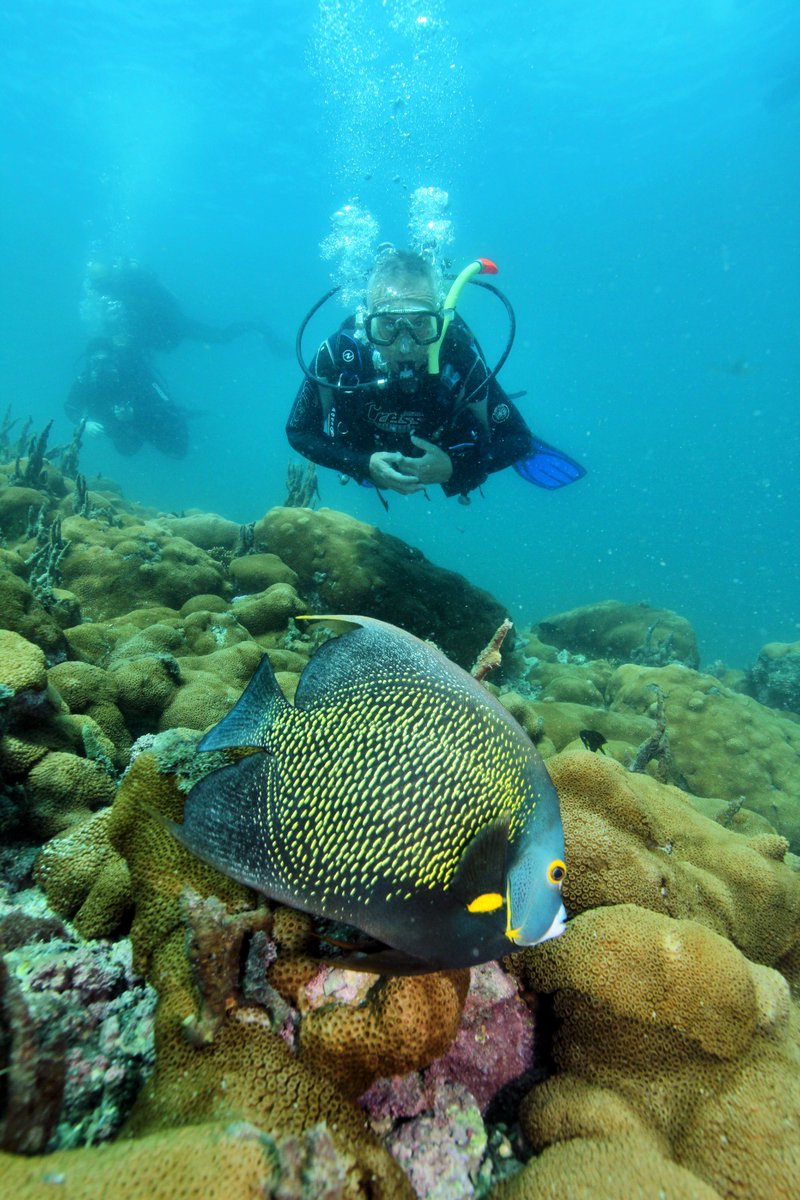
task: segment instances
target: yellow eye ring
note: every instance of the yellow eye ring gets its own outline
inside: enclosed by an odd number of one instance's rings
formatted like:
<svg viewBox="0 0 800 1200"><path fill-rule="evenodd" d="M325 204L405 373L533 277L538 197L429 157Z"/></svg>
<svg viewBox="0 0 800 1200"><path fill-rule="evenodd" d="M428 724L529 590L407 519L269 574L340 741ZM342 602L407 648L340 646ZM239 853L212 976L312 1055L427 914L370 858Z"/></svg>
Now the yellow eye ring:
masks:
<svg viewBox="0 0 800 1200"><path fill-rule="evenodd" d="M551 861L547 869L547 879L550 884L559 887L566 875L567 868L564 862L559 859Z"/></svg>

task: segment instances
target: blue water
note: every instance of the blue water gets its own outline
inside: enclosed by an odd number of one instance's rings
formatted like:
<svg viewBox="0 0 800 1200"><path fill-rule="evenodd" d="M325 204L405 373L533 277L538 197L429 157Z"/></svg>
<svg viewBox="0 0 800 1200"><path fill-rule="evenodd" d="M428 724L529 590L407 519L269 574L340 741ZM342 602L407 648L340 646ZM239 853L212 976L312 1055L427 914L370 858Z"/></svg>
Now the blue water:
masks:
<svg viewBox="0 0 800 1200"><path fill-rule="evenodd" d="M194 316L211 321L266 319L292 343L299 319L330 283L331 264L319 254L332 212L354 197L375 216L383 237L404 243L409 194L422 184L449 191L456 266L479 255L493 258L518 317L518 342L500 379L509 390L528 389L521 405L532 428L588 465L588 478L560 494L541 493L510 472L493 477L468 509L440 496L393 498L386 516L373 495L321 472L322 501L392 531L495 593L520 623L599 599L643 600L677 609L695 624L704 658L747 666L765 641L800 638L797 495L800 281L800 7L792 0L507 0L493 7L477 0L351 0L240 2L165 0L27 0L0 5L2 274L0 363L3 403L40 424L55 416L54 441L66 441L70 426L60 410L87 336L79 310L84 265L91 256L132 255L153 269ZM150 452L125 461L102 439L87 446L82 466L117 477L130 497L165 509L203 508L247 522L282 500L289 453L282 428L299 380L294 359L244 339L228 347L186 344L159 364L175 398L198 409L190 457L177 465ZM502 311L471 288L461 309L492 354L503 348ZM341 318L334 301L310 335L312 343Z"/></svg>

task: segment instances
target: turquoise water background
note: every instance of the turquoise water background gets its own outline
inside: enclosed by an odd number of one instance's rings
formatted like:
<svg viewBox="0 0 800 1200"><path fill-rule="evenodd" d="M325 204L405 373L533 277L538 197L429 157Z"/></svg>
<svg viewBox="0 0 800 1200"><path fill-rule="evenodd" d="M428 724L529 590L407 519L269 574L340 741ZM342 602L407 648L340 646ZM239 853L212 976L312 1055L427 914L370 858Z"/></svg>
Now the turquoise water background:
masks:
<svg viewBox="0 0 800 1200"><path fill-rule="evenodd" d="M490 6L475 0L351 0L183 3L179 0L22 0L0 4L0 202L3 270L0 300L2 405L41 424L55 417L53 441L65 442L71 430L61 408L88 334L80 316L81 282L89 258L129 254L155 270L193 316L213 322L258 317L284 335L285 353L245 338L228 347L187 344L158 363L175 399L195 408L191 454L178 465L149 452L125 461L102 438L86 446L82 467L118 478L130 498L170 510L211 509L244 523L283 500L289 450L282 428L300 379L292 348L298 322L331 282L332 265L319 252L333 212L354 199L376 218L382 239L406 242L409 195L420 185L446 189L455 239L449 252L457 268L479 255L494 259L518 320L517 344L501 376L536 432L586 463L588 477L562 493L542 493L509 472L493 477L468 508L440 496L392 498L386 515L373 494L321 471L322 500L398 535L493 592L523 625L558 610L609 598L668 606L688 617L699 634L703 660L747 666L764 642L800 639L798 527L798 414L800 354L800 5L778 0L510 0ZM492 357L503 348L502 308L471 288L461 307ZM309 350L343 315L334 300L310 328Z"/></svg>

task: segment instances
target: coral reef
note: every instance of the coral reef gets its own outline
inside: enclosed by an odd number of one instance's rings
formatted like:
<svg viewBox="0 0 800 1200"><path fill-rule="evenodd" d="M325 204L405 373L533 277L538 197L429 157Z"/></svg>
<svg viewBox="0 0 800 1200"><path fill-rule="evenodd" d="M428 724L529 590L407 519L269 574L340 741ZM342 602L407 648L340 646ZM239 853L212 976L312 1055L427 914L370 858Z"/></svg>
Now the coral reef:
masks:
<svg viewBox="0 0 800 1200"><path fill-rule="evenodd" d="M255 544L278 555L297 575L303 595L316 601L315 611L363 614L390 621L425 639L432 639L452 658L467 669L503 621L507 613L492 596L469 585L463 577L433 566L424 556L396 538L331 509L279 508L270 511L255 525Z"/></svg>
<svg viewBox="0 0 800 1200"><path fill-rule="evenodd" d="M0 897L0 1070L4 1077L4 1102L0 1122L0 1147L19 1153L34 1154L85 1145L109 1139L117 1132L153 1063L153 1014L156 994L133 974L129 943L82 942L64 923L54 920L34 893L18 893L13 899Z"/></svg>
<svg viewBox="0 0 800 1200"><path fill-rule="evenodd" d="M504 670L501 699L535 740L544 756L579 744L581 732L589 730L605 737L604 752L632 766L648 739L661 745L648 769L698 797L739 804L742 810L741 827L747 813L755 813L788 840L793 850L800 851L800 810L794 800L800 789L800 724L789 714L768 707L722 683L720 679L675 662L662 667L623 663L615 668L606 660L595 660L556 651L529 633L510 657L511 669Z"/></svg>
<svg viewBox="0 0 800 1200"><path fill-rule="evenodd" d="M553 1045L555 1074L527 1096L521 1111L523 1127L537 1156L514 1181L497 1189L502 1198L547 1195L555 1169L568 1193L599 1198L633 1194L644 1176L655 1194L765 1198L795 1193L800 1175L797 1015L787 980L798 982L800 923L800 875L783 861L787 844L779 839L743 839L695 813L679 792L597 756L578 751L551 760L550 766L563 803L571 886L565 900L573 916L564 937L514 957L513 969L535 993L552 996L557 1029ZM614 1191L605 1173L614 1162Z"/></svg>
<svg viewBox="0 0 800 1200"><path fill-rule="evenodd" d="M497 601L395 539L334 511L282 506L246 526L194 510L168 516L127 503L107 480L77 477L78 440L56 467L46 454L47 434L24 428L11 446L7 416L0 437L0 521L0 829L0 1156L0 1174L9 1193L33 1200L61 1186L70 1197L128 1196L427 1197L436 1200L562 1196L600 1200L667 1194L675 1200L763 1200L800 1193L797 991L800 979L800 850L797 645L766 645L748 677L699 671L695 635L682 617L645 605L600 604L558 615L491 646L507 615ZM503 664L485 680L545 754L562 802L568 870L563 892L570 919L564 936L479 970L382 979L343 970L334 960L349 932L260 899L188 855L163 825L180 817L187 788L224 758L194 754L199 734L231 708L265 653L290 698L317 639L294 627L293 615L328 609L380 616L433 639L465 667Z"/></svg>
<svg viewBox="0 0 800 1200"><path fill-rule="evenodd" d="M752 694L761 704L800 715L800 642L790 643L771 643L762 647L755 663L749 673L748 684Z"/></svg>
<svg viewBox="0 0 800 1200"><path fill-rule="evenodd" d="M636 662L656 666L676 661L695 668L700 664L695 635L688 621L671 611L652 607L646 604L631 605L613 601L606 601L547 617L536 626L536 634L544 642L591 659L607 658L614 662Z"/></svg>

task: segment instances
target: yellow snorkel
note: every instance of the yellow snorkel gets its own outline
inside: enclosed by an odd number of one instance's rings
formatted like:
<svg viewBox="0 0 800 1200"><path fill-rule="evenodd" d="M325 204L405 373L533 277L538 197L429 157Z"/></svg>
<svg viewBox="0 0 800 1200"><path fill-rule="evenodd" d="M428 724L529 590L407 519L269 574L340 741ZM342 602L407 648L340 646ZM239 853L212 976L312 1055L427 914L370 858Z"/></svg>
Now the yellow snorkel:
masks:
<svg viewBox="0 0 800 1200"><path fill-rule="evenodd" d="M484 258L480 258L473 261L459 273L451 285L443 306L443 313L444 319L441 333L437 341L430 346L428 352L428 373L434 375L439 375L439 361L440 349L450 323L454 315L457 302L463 287L475 276L479 274L498 274L498 267L492 261Z"/></svg>

